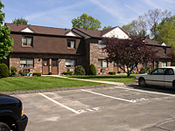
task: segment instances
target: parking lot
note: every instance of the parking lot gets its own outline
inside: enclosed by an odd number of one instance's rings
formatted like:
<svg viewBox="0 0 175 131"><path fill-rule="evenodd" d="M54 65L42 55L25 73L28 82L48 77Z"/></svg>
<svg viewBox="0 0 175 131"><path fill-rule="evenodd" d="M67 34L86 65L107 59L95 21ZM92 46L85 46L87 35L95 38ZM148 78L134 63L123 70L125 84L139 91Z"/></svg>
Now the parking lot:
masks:
<svg viewBox="0 0 175 131"><path fill-rule="evenodd" d="M117 131L115 130L126 131L136 131L141 130L148 131L157 130L161 131L168 130L175 130L175 96L174 91L161 91L157 89L154 90L138 88L138 86L129 87L109 86L111 87L93 88L81 89L60 91L48 92L37 93L19 94L13 95L22 100L24 106L24 110L25 114L29 117L29 121L26 130L27 131L68 131Z"/></svg>

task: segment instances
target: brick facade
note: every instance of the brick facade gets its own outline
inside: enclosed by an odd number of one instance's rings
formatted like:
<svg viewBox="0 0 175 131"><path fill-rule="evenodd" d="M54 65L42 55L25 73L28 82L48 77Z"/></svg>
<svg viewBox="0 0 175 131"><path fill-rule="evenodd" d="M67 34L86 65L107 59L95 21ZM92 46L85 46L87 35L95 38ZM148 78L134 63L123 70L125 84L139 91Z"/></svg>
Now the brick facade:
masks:
<svg viewBox="0 0 175 131"><path fill-rule="evenodd" d="M16 66L18 71L22 69L30 69L30 73L36 72L40 72L43 74L60 74L64 72L70 71L74 72L74 67L66 67L66 59L76 60L76 65L82 65L85 69L86 73L89 74L89 65L94 64L97 70L97 74L102 75L108 74L111 71L115 71L116 73L121 72L121 73L124 71L115 65L114 67L114 62L108 62L106 67L99 67L98 63L98 59L105 60L107 56L106 52L99 47L98 40L101 40L106 33L113 32L113 30L117 29L117 31L122 32L120 37L127 38L128 36L118 27L116 27L102 31L96 31L92 30L82 29L75 28L71 30L69 29L63 29L46 27L27 25L18 25L7 23L5 24L11 27L11 33L10 37L14 39L13 53L8 56L8 60L4 61L8 65L10 70L10 66ZM167 66L171 65L167 58L168 58L166 53L163 53L164 49L162 48L166 48L169 53L170 47L163 45L157 41L151 40L147 40L150 46L155 45L159 51L158 55L160 56L158 66L156 62L151 62L146 65L153 69L162 66L162 62L166 62ZM33 67L20 67L20 59L22 58L34 59L34 63ZM33 42L31 46L25 45L22 44L22 38L23 36L32 38L32 42ZM75 47L71 48L67 45L69 40L75 41ZM140 64L138 66L137 72L139 72L142 66L144 65ZM56 66L52 66L52 60L56 61ZM27 28L32 32L24 32L23 30ZM44 62L47 62L46 66Z"/></svg>

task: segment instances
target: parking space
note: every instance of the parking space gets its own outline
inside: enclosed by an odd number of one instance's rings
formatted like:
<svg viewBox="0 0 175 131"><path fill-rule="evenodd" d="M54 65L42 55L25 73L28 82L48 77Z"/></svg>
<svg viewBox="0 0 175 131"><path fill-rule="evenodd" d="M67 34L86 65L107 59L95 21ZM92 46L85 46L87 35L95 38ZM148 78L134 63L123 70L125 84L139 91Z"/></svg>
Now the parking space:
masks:
<svg viewBox="0 0 175 131"><path fill-rule="evenodd" d="M166 93L155 91L144 90L140 89L136 89L129 87L124 87L112 86L110 87L97 88L85 89L81 89L64 91L46 92L40 93L20 94L14 96L21 99L24 105L24 111L29 118L29 122L26 129L28 131L33 131L40 130L44 131L48 130L57 131L69 131L76 130L87 131L91 130L102 131L111 130L109 131L118 130L145 130L152 125L168 120L175 118L175 94L171 93Z"/></svg>

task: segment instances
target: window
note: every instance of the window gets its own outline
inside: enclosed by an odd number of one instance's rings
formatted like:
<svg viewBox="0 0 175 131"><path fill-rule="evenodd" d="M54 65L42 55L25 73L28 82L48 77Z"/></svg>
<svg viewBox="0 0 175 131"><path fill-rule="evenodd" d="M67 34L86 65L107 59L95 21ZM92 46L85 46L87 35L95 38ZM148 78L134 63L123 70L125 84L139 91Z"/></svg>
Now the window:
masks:
<svg viewBox="0 0 175 131"><path fill-rule="evenodd" d="M107 46L102 44L101 45L102 40L98 40L99 48L103 48Z"/></svg>
<svg viewBox="0 0 175 131"><path fill-rule="evenodd" d="M98 67L107 67L107 61L103 59L99 59L98 62Z"/></svg>
<svg viewBox="0 0 175 131"><path fill-rule="evenodd" d="M76 60L68 59L66 59L65 66L68 67L75 67L76 64Z"/></svg>
<svg viewBox="0 0 175 131"><path fill-rule="evenodd" d="M165 75L174 75L174 73L173 69L167 69Z"/></svg>
<svg viewBox="0 0 175 131"><path fill-rule="evenodd" d="M76 48L76 41L74 40L67 40L67 47L72 48Z"/></svg>
<svg viewBox="0 0 175 131"><path fill-rule="evenodd" d="M34 67L34 60L32 59L21 58L20 61L20 67Z"/></svg>
<svg viewBox="0 0 175 131"><path fill-rule="evenodd" d="M167 54L167 49L165 48L163 48L163 53L166 54Z"/></svg>
<svg viewBox="0 0 175 131"><path fill-rule="evenodd" d="M57 60L52 60L52 66L57 66Z"/></svg>
<svg viewBox="0 0 175 131"><path fill-rule="evenodd" d="M155 69L154 72L153 70L151 74L154 75L164 75L166 69L161 68L157 68L159 69Z"/></svg>
<svg viewBox="0 0 175 131"><path fill-rule="evenodd" d="M166 67L167 66L167 62L162 62L162 67Z"/></svg>
<svg viewBox="0 0 175 131"><path fill-rule="evenodd" d="M32 37L22 36L22 45L31 46L33 46L33 38Z"/></svg>

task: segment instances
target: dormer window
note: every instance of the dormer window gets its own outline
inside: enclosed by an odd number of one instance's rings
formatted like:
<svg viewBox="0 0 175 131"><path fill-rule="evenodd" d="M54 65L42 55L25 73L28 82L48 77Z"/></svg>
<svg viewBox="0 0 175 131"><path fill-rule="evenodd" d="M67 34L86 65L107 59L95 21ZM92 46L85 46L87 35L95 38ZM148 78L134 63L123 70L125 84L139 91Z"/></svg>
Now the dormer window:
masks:
<svg viewBox="0 0 175 131"><path fill-rule="evenodd" d="M22 37L22 45L27 46L33 46L33 37L23 36Z"/></svg>
<svg viewBox="0 0 175 131"><path fill-rule="evenodd" d="M166 54L167 54L167 48L163 48L163 53Z"/></svg>
<svg viewBox="0 0 175 131"><path fill-rule="evenodd" d="M76 46L76 40L67 40L67 47L70 48L74 48L75 50Z"/></svg>

